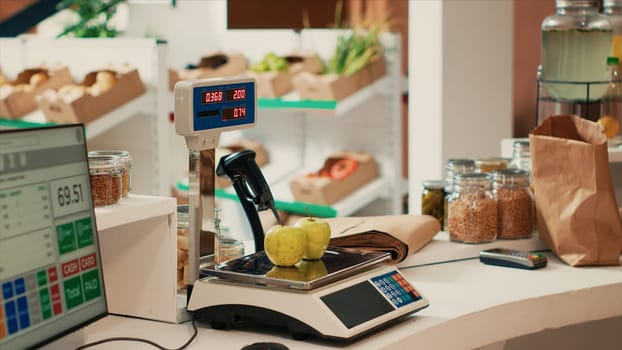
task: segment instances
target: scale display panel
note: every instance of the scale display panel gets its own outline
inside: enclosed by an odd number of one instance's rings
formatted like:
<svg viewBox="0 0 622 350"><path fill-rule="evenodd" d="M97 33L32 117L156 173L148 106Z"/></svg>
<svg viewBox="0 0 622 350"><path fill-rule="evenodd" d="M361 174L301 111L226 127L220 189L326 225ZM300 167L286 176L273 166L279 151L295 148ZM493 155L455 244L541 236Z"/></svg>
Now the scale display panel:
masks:
<svg viewBox="0 0 622 350"><path fill-rule="evenodd" d="M240 83L232 83L219 85L194 87L193 91L194 107L194 131L217 129L246 124L253 124L255 121L255 89L254 82L244 82Z"/></svg>
<svg viewBox="0 0 622 350"><path fill-rule="evenodd" d="M84 129L82 125L0 131L0 349L23 349L47 342L106 314L106 305L95 219L92 202Z"/></svg>

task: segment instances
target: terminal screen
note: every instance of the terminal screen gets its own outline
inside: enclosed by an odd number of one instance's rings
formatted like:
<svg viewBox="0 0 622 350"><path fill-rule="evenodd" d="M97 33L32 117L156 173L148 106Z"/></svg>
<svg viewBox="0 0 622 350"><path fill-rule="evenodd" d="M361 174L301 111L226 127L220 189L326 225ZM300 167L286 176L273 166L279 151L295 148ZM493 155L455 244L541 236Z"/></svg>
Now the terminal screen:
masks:
<svg viewBox="0 0 622 350"><path fill-rule="evenodd" d="M0 349L27 349L42 345L105 315L106 305L95 219L92 203L84 127L79 124L53 127L29 129L0 130Z"/></svg>

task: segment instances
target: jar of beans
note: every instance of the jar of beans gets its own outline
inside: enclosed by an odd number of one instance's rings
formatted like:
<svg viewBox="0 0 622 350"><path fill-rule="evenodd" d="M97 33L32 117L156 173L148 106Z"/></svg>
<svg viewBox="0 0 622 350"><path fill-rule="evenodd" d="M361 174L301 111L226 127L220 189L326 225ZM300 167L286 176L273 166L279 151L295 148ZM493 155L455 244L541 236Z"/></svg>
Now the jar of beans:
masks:
<svg viewBox="0 0 622 350"><path fill-rule="evenodd" d="M132 158L129 152L124 150L98 150L96 151L91 151L87 154L92 155L99 155L116 156L118 157L122 167L122 198L127 198L131 189L131 174Z"/></svg>
<svg viewBox="0 0 622 350"><path fill-rule="evenodd" d="M492 180L490 175L486 173L467 173L465 174L455 174L454 179L453 191L448 198L447 230L452 241L466 243L480 243L489 242L495 240L497 236L498 221L497 212L497 203L492 188Z"/></svg>
<svg viewBox="0 0 622 350"><path fill-rule="evenodd" d="M448 211L447 206L448 202L447 201L453 190L453 184L454 176L457 174L471 173L476 171L475 161L471 159L456 158L458 159L449 159L446 164L445 175L445 179L446 185L445 187L446 197L444 201L444 221L443 219L444 226L442 226L444 230L447 230L447 215Z"/></svg>
<svg viewBox="0 0 622 350"><path fill-rule="evenodd" d="M532 235L534 224L534 198L530 187L529 172L518 169L506 169L492 173L494 185L493 186L498 205L498 233L497 238L502 239L512 239L527 238Z"/></svg>
<svg viewBox="0 0 622 350"><path fill-rule="evenodd" d="M91 185L91 189L94 206L106 206L115 204L120 201L122 192L122 179L123 167L119 157L110 155L88 155L88 161Z"/></svg>

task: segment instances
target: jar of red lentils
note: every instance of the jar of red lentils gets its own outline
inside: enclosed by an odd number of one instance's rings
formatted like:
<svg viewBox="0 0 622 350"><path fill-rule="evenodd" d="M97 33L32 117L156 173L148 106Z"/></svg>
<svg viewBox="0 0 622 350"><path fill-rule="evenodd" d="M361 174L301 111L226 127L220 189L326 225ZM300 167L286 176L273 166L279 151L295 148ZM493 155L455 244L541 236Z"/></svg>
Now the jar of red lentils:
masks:
<svg viewBox="0 0 622 350"><path fill-rule="evenodd" d="M455 174L453 184L453 190L448 199L447 230L452 241L464 243L481 243L494 241L497 236L497 227L498 223L497 210L497 201L492 190L492 180L490 175L486 173L466 173L464 174Z"/></svg>
<svg viewBox="0 0 622 350"><path fill-rule="evenodd" d="M530 186L530 173L524 170L516 169L506 169L492 173L494 193L498 204L498 233L497 238L502 239L518 239L531 237L534 226L534 198Z"/></svg>
<svg viewBox="0 0 622 350"><path fill-rule="evenodd" d="M110 155L88 155L88 161L91 185L91 189L94 206L106 206L116 204L119 202L122 196L122 182L123 166L119 157Z"/></svg>

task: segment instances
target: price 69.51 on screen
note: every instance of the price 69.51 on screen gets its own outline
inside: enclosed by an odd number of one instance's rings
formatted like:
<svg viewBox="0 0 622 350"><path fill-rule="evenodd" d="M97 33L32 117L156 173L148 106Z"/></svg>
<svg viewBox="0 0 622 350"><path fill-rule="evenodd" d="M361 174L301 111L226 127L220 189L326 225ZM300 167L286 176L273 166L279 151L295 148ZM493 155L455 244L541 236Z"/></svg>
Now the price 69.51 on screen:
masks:
<svg viewBox="0 0 622 350"><path fill-rule="evenodd" d="M89 177L81 175L82 176L77 176L55 180L50 183L51 200L54 211L56 217L89 209L88 203L91 201L91 196L88 185Z"/></svg>

